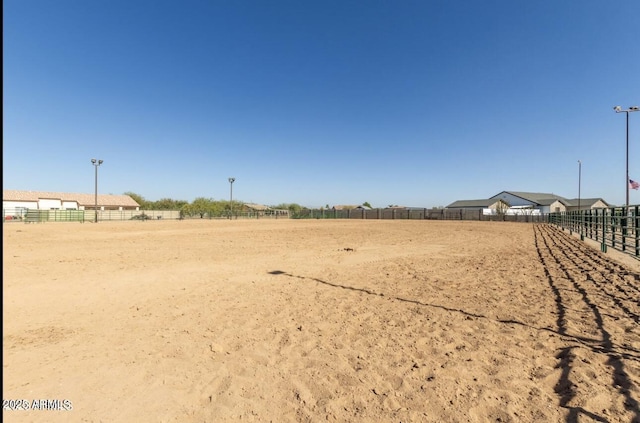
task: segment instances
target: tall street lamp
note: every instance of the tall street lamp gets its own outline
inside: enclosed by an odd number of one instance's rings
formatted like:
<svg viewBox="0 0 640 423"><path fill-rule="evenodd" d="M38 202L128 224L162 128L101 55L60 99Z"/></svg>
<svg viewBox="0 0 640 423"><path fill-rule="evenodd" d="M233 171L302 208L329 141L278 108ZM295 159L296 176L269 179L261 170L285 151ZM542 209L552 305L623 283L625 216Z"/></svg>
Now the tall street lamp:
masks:
<svg viewBox="0 0 640 423"><path fill-rule="evenodd" d="M622 109L621 106L615 106L613 110L617 113L626 113L626 179L625 183L626 195L626 207L628 210L629 204L629 187L630 183L629 172L629 112L635 112L640 111L640 108L637 106L632 106L627 109Z"/></svg>
<svg viewBox="0 0 640 423"><path fill-rule="evenodd" d="M233 212L233 202L232 204L233 198L233 183L235 182L235 178L233 177L229 177L228 180L230 184L230 219L232 218Z"/></svg>
<svg viewBox="0 0 640 423"><path fill-rule="evenodd" d="M97 206L98 186L98 168L103 162L103 160L98 160L94 158L90 160L92 161L90 162L94 165L95 171L95 200L94 204L95 218L95 223L99 222L98 221L98 210Z"/></svg>

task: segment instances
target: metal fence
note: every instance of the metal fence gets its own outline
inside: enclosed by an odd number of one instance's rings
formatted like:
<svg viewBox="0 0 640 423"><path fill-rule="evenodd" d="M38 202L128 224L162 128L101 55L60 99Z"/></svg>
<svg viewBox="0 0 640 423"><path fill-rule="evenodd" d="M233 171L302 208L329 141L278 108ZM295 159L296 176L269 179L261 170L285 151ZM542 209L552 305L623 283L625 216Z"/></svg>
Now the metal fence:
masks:
<svg viewBox="0 0 640 423"><path fill-rule="evenodd" d="M582 240L586 237L600 243L601 251L606 252L608 247L627 253L638 258L640 257L640 216L639 212L640 206L635 205L627 207L617 207L576 211L553 213L549 215L549 223L578 234Z"/></svg>
<svg viewBox="0 0 640 423"><path fill-rule="evenodd" d="M177 219L181 216L179 211L165 211L167 210L153 211L119 210L97 210L97 214L95 210L46 210L21 208L19 209L3 209L3 220L5 223L14 222L35 223L56 222L91 222L96 220L101 221L144 220L159 219Z"/></svg>
<svg viewBox="0 0 640 423"><path fill-rule="evenodd" d="M82 210L43 210L20 208L22 209L3 209L3 222L10 222L41 223L52 221L50 222L84 222L87 218L86 211Z"/></svg>
<svg viewBox="0 0 640 423"><path fill-rule="evenodd" d="M524 213L511 215L503 214L485 215L482 210L448 209L404 208L390 208L386 209L352 209L342 210L320 209L304 209L292 215L292 218L305 219L381 219L414 220L463 220L486 221L534 222L548 222L548 216L544 214L537 215Z"/></svg>
<svg viewBox="0 0 640 423"><path fill-rule="evenodd" d="M178 210L97 210L72 210L46 210L20 208L16 209L3 209L3 219L4 223L15 222L33 223L56 222L77 222L110 221L119 221L136 220L140 221L159 220L209 219L285 219L289 217L287 213L281 210L236 212L223 211L214 213L205 213L189 216L185 215Z"/></svg>

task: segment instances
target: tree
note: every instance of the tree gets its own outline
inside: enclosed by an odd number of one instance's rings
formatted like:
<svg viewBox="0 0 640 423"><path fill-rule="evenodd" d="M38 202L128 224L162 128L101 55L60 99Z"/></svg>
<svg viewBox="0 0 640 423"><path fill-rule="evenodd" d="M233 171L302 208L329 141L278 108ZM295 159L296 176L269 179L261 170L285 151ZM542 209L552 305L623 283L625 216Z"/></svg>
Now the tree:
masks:
<svg viewBox="0 0 640 423"><path fill-rule="evenodd" d="M144 197L138 194L131 192L125 192L124 195L128 195L130 197L139 204L141 210L145 210L147 205L148 205L148 201L144 199Z"/></svg>
<svg viewBox="0 0 640 423"><path fill-rule="evenodd" d="M369 208L373 208L369 202L364 202L362 205Z"/></svg>
<svg viewBox="0 0 640 423"><path fill-rule="evenodd" d="M210 216L214 209L213 204L213 199L209 199L202 197L197 197L191 204L190 208L192 215L196 214L200 216L200 218L204 218L204 215L209 214Z"/></svg>
<svg viewBox="0 0 640 423"><path fill-rule="evenodd" d="M182 208L186 204L189 202L182 200L175 200L168 198L164 198L152 203L154 210L178 210Z"/></svg>
<svg viewBox="0 0 640 423"><path fill-rule="evenodd" d="M186 216L188 216L190 217L194 215L195 214L191 205L192 204L186 204L180 208L180 217L183 218Z"/></svg>

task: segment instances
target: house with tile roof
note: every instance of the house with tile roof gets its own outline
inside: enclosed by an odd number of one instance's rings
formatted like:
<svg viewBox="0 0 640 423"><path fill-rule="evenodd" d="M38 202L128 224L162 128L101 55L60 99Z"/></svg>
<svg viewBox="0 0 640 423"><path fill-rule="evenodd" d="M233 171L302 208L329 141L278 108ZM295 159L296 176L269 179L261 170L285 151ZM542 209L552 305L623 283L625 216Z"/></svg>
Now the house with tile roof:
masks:
<svg viewBox="0 0 640 423"><path fill-rule="evenodd" d="M289 216L289 210L285 209L275 209L265 205L252 203L243 203L242 207L242 211L255 214L257 216Z"/></svg>
<svg viewBox="0 0 640 423"><path fill-rule="evenodd" d="M127 195L97 194L99 195L91 194L37 191L3 190L3 210L92 210L96 209L96 204L98 210L139 210L140 206L134 199Z"/></svg>
<svg viewBox="0 0 640 423"><path fill-rule="evenodd" d="M355 209L359 207L356 205L335 205L330 209L334 210L338 210L336 211Z"/></svg>

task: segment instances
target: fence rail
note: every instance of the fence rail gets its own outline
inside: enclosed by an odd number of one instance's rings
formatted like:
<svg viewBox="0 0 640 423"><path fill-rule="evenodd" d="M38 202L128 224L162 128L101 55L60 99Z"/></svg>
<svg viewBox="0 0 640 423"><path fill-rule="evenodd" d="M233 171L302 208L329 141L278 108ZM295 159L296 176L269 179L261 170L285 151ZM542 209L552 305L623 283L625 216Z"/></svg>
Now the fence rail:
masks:
<svg viewBox="0 0 640 423"><path fill-rule="evenodd" d="M430 220L464 220L487 221L531 222L548 222L548 216L543 214L536 215L524 213L511 215L503 214L485 215L482 210L446 209L419 209L421 208L409 209L400 208L396 209L353 209L341 210L319 209L304 209L292 215L292 218L305 219L365 219Z"/></svg>
<svg viewBox="0 0 640 423"><path fill-rule="evenodd" d="M137 220L141 221L154 220L215 219L285 219L290 217L281 211L264 211L234 212L224 211L213 213L205 213L186 216L178 210L100 210L96 211L92 210L46 210L19 208L17 209L3 209L3 219L4 223L15 222L33 223L56 222L92 222L96 220L101 221L116 221Z"/></svg>
<svg viewBox="0 0 640 423"><path fill-rule="evenodd" d="M640 259L640 205L626 207L617 207L576 211L553 213L549 214L549 223L570 231L579 234L581 239L588 238L600 243L601 251L606 252L609 247L629 254Z"/></svg>
<svg viewBox="0 0 640 423"><path fill-rule="evenodd" d="M305 209L290 215L291 218L304 219L370 219L423 220L463 220L486 221L531 222L547 222L580 235L581 239L588 238L600 243L602 251L606 252L607 248L612 248L640 258L640 204L627 207L615 207L535 215L525 213L513 215L502 214L486 215L481 210L445 209L351 209L345 210ZM231 216L228 211L190 216L184 216L179 210L99 210L97 214L98 221L106 221L180 219L288 219L289 215L277 213L259 212L235 212ZM16 209L3 209L3 222L41 223L46 222L78 222L93 221L97 218L95 210L41 210L18 208Z"/></svg>

